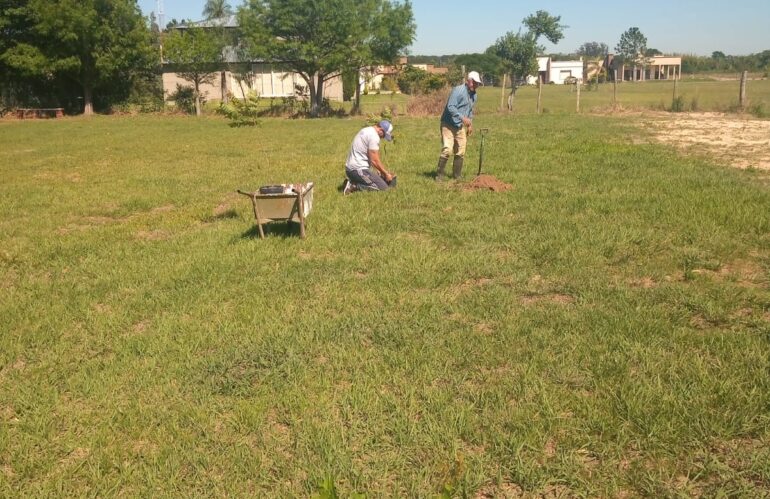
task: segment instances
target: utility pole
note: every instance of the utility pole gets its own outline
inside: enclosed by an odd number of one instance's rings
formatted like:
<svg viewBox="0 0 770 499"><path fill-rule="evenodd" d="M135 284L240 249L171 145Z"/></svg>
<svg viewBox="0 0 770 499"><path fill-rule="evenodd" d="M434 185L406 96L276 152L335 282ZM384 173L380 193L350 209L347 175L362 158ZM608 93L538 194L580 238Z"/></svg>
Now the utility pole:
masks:
<svg viewBox="0 0 770 499"><path fill-rule="evenodd" d="M165 28L164 15L163 0L157 0L156 5L157 15L157 19L159 31L159 52L161 66L163 63L163 33Z"/></svg>
<svg viewBox="0 0 770 499"><path fill-rule="evenodd" d="M156 8L157 12L158 24L161 31L165 30L164 21L164 15L163 0L157 0Z"/></svg>

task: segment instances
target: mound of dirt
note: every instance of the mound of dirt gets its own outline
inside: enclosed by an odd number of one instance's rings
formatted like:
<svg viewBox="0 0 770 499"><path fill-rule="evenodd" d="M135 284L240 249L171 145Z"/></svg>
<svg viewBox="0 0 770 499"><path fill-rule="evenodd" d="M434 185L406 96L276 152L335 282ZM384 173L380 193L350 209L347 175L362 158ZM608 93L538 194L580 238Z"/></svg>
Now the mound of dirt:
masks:
<svg viewBox="0 0 770 499"><path fill-rule="evenodd" d="M461 188L465 191L480 190L490 190L494 192L503 192L512 189L513 186L501 181L492 175L483 174L474 178L470 183L466 184Z"/></svg>

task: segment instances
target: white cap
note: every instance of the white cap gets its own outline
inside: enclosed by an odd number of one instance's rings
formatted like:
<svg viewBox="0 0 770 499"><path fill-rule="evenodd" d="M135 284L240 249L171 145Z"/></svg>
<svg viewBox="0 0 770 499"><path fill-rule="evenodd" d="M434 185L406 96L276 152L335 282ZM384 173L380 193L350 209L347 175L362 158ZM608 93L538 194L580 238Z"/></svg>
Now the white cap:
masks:
<svg viewBox="0 0 770 499"><path fill-rule="evenodd" d="M467 78L468 80L472 80L480 84L484 84L483 83L478 72L474 71L470 71L472 72L469 72Z"/></svg>

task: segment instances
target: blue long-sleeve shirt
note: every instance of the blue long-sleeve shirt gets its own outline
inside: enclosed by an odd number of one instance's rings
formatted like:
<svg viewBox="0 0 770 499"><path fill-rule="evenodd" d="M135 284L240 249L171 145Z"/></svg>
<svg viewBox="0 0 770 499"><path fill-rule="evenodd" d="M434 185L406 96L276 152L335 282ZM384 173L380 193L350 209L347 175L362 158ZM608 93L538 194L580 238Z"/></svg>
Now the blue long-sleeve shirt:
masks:
<svg viewBox="0 0 770 499"><path fill-rule="evenodd" d="M441 118L441 122L455 127L456 128L461 128L463 124L462 117L473 118L473 108L476 102L477 97L476 92L471 92L465 84L462 84L453 88L450 94L445 108Z"/></svg>

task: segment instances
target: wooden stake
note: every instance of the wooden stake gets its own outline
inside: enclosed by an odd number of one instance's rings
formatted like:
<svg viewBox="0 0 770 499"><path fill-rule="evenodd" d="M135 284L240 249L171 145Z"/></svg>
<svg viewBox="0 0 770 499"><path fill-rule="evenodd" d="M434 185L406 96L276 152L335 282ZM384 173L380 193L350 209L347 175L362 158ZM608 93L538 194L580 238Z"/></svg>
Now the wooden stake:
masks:
<svg viewBox="0 0 770 499"><path fill-rule="evenodd" d="M542 85L542 80L539 76L538 79L538 88L537 109L537 114L541 114L541 105Z"/></svg>
<svg viewBox="0 0 770 499"><path fill-rule="evenodd" d="M677 98L678 94L678 79L675 78L674 81L673 98L674 102Z"/></svg>
<svg viewBox="0 0 770 499"><path fill-rule="evenodd" d="M579 79L576 83L576 90L577 94L576 103L576 112L580 114L580 99L581 85Z"/></svg>
<svg viewBox="0 0 770 499"><path fill-rule="evenodd" d="M740 107L745 110L747 103L747 95L746 88L748 76L748 71L743 71L741 78L740 87L740 95L739 93Z"/></svg>
<svg viewBox="0 0 770 499"><path fill-rule="evenodd" d="M501 100L500 108L501 112L504 109L505 91L507 74L505 73L504 72L502 79Z"/></svg>

